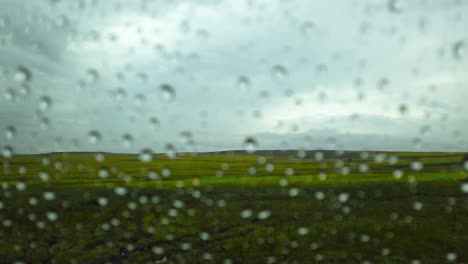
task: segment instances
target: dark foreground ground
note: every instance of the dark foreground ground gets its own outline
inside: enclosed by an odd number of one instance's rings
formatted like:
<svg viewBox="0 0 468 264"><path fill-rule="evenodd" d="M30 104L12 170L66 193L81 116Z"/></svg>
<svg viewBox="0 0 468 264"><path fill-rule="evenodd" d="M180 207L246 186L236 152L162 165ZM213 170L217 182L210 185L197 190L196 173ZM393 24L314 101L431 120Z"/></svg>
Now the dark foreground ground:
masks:
<svg viewBox="0 0 468 264"><path fill-rule="evenodd" d="M313 165L319 165L320 169L300 175L247 175L233 176L191 177L183 173L177 174L177 168L172 162L173 175L145 178L118 176L118 171L139 170L148 166L135 161L133 166L109 158L105 164L111 173L105 177L96 170L92 172L86 168L98 167L81 156L74 166L73 158L60 158L63 164L57 168L46 169L32 158L19 158L9 161L9 172L4 174L0 197L0 263L156 263L161 260L170 263L449 263L468 263L468 197L463 184L466 174L461 167L463 157L443 157L438 164L435 159L424 169L413 172L405 165L392 164L408 172L396 181L390 165L368 163L371 169L365 173L350 172L344 175L323 169L323 163L336 164L336 158L310 162L308 169L313 170ZM218 160L221 165L232 160L244 160L230 168L250 167L247 157L229 157ZM290 159L287 166L298 171L306 171L306 164ZM78 177L73 169L78 163L84 175ZM15 173L21 165L29 168L28 173ZM184 165L194 172L204 166ZM439 171L432 169L444 161L450 165L438 167ZM346 160L350 168L356 167L352 160ZM178 163L192 164L185 158ZM329 178L319 177L325 170ZM47 172L48 177L40 176L40 172Z"/></svg>

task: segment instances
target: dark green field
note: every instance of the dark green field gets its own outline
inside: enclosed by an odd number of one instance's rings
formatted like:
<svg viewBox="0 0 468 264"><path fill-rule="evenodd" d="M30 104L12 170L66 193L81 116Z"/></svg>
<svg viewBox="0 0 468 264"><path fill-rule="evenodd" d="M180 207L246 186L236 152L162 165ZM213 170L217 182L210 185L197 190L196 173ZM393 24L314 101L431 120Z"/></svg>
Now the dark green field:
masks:
<svg viewBox="0 0 468 264"><path fill-rule="evenodd" d="M335 152L259 151L253 154L235 151L217 153L179 154L172 159L163 154L154 155L152 162L141 162L136 154L55 153L42 155L18 156L2 160L0 203L0 263L154 263L163 259L170 263L454 263L466 263L468 259L468 192L467 173L465 169L466 153L388 153Z"/></svg>

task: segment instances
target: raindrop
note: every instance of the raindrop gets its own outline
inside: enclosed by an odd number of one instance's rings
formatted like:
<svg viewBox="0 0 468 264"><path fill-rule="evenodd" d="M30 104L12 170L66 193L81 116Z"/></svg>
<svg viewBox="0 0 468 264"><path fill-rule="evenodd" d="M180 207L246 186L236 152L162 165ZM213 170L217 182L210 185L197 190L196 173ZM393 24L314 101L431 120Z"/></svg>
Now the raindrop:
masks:
<svg viewBox="0 0 468 264"><path fill-rule="evenodd" d="M156 246L152 247L153 254L154 252L155 254L160 255L164 253L164 248Z"/></svg>
<svg viewBox="0 0 468 264"><path fill-rule="evenodd" d="M403 0L389 0L387 6L389 11L393 13L400 13L403 9Z"/></svg>
<svg viewBox="0 0 468 264"><path fill-rule="evenodd" d="M128 134L124 134L122 138L123 142L123 145L128 148L132 146L133 144L133 139L132 135Z"/></svg>
<svg viewBox="0 0 468 264"><path fill-rule="evenodd" d="M103 179L108 178L110 174L108 169L104 168L100 168L98 171L98 176Z"/></svg>
<svg viewBox="0 0 468 264"><path fill-rule="evenodd" d="M465 55L466 57L467 49L467 44L463 41L458 41L454 43L452 49L453 55L455 59L462 59Z"/></svg>
<svg viewBox="0 0 468 264"><path fill-rule="evenodd" d="M8 126L5 131L5 138L6 136L7 140L9 140L13 139L16 134L16 130L15 127L11 126Z"/></svg>
<svg viewBox="0 0 468 264"><path fill-rule="evenodd" d="M127 189L124 187L119 186L114 188L114 193L118 195L122 196L126 194L127 194Z"/></svg>
<svg viewBox="0 0 468 264"><path fill-rule="evenodd" d="M397 170L393 171L393 177L398 180L399 179L401 179L404 173L402 173L404 172L400 170Z"/></svg>
<svg viewBox="0 0 468 264"><path fill-rule="evenodd" d="M94 83L98 81L99 77L99 72L98 74L97 70L93 69L88 69L86 72L86 81L89 83Z"/></svg>
<svg viewBox="0 0 468 264"><path fill-rule="evenodd" d="M423 208L423 204L420 202L415 202L413 205L414 210L418 211L422 209Z"/></svg>
<svg viewBox="0 0 468 264"><path fill-rule="evenodd" d="M257 150L258 144L255 138L251 137L247 137L244 141L244 148L247 153L253 153Z"/></svg>
<svg viewBox="0 0 468 264"><path fill-rule="evenodd" d="M304 236L308 234L309 233L309 229L306 227L299 227L297 231L298 234L302 236Z"/></svg>
<svg viewBox="0 0 468 264"><path fill-rule="evenodd" d="M149 162L153 160L153 153L151 149L145 148L140 152L138 157L141 162Z"/></svg>
<svg viewBox="0 0 468 264"><path fill-rule="evenodd" d="M288 71L283 66L279 65L274 65L276 66L273 66L271 71L273 79L277 81L285 80L288 79L289 75Z"/></svg>
<svg viewBox="0 0 468 264"><path fill-rule="evenodd" d="M210 237L209 233L205 232L201 232L203 233L199 233L201 234L199 235L201 240L205 240L205 241L209 239Z"/></svg>
<svg viewBox="0 0 468 264"><path fill-rule="evenodd" d="M176 94L175 90L171 85L167 84L163 84L160 86L160 90L162 98L167 102L172 102L175 100Z"/></svg>
<svg viewBox="0 0 468 264"><path fill-rule="evenodd" d="M10 158L14 155L14 151L12 147L7 145L2 148L1 153L4 158Z"/></svg>
<svg viewBox="0 0 468 264"><path fill-rule="evenodd" d="M403 115L407 113L408 111L408 107L406 105L402 104L399 106L399 111L401 115Z"/></svg>
<svg viewBox="0 0 468 264"><path fill-rule="evenodd" d="M159 119L155 117L151 117L149 120L150 126L154 129L158 128L160 124Z"/></svg>
<svg viewBox="0 0 468 264"><path fill-rule="evenodd" d="M54 200L56 197L55 193L50 191L46 191L48 192L44 192L43 196L45 200Z"/></svg>
<svg viewBox="0 0 468 264"><path fill-rule="evenodd" d="M318 200L323 200L325 198L325 194L323 192L319 191L315 193L315 198Z"/></svg>
<svg viewBox="0 0 468 264"><path fill-rule="evenodd" d="M463 193L468 193L468 182L463 182L462 184L461 182L460 189Z"/></svg>
<svg viewBox="0 0 468 264"><path fill-rule="evenodd" d="M340 195L339 193L338 200L342 203L346 203L344 202L348 201L349 197L349 194L347 193L341 193Z"/></svg>
<svg viewBox="0 0 468 264"><path fill-rule="evenodd" d="M104 207L108 205L109 202L107 198L105 197L101 197L97 199L97 200L99 204L99 205Z"/></svg>
<svg viewBox="0 0 468 264"><path fill-rule="evenodd" d="M310 21L305 21L301 26L301 32L305 35L309 35L312 31L314 27L314 24Z"/></svg>
<svg viewBox="0 0 468 264"><path fill-rule="evenodd" d="M449 252L446 256L446 258L448 262L452 262L456 260L457 258L457 254L452 252Z"/></svg>
<svg viewBox="0 0 468 264"><path fill-rule="evenodd" d="M412 169L416 171L420 171L423 167L423 163L420 161L412 161L410 165Z"/></svg>
<svg viewBox="0 0 468 264"><path fill-rule="evenodd" d="M248 77L246 76L239 76L237 80L237 86L241 89L245 90L249 88L250 86L250 81Z"/></svg>
<svg viewBox="0 0 468 264"><path fill-rule="evenodd" d="M171 144L166 144L165 147L165 152L168 158L173 159L176 157L176 151L175 147Z"/></svg>
<svg viewBox="0 0 468 264"><path fill-rule="evenodd" d="M96 144L100 142L101 140L101 135L98 131L94 130L93 130L88 133L88 140L90 144Z"/></svg>
<svg viewBox="0 0 468 264"><path fill-rule="evenodd" d="M52 103L52 99L48 96L42 96L40 99L39 104L39 108L41 111L45 111L49 109L51 107Z"/></svg>
<svg viewBox="0 0 468 264"><path fill-rule="evenodd" d="M58 214L54 212L47 212L46 216L47 216L48 219L52 222L56 221L58 218Z"/></svg>
<svg viewBox="0 0 468 264"><path fill-rule="evenodd" d="M240 212L242 213L240 214L242 218L247 218L251 217L253 213L251 209L246 209Z"/></svg>
<svg viewBox="0 0 468 264"><path fill-rule="evenodd" d="M269 218L271 216L271 212L268 210L262 210L264 211L260 211L257 216L259 218L257 219L263 220Z"/></svg>
<svg viewBox="0 0 468 264"><path fill-rule="evenodd" d="M23 83L24 82L28 82L32 79L32 75L30 70L24 66L18 66L15 71L14 74L14 79L15 81Z"/></svg>
<svg viewBox="0 0 468 264"><path fill-rule="evenodd" d="M299 193L299 189L297 188L291 188L289 191L289 195L292 197L296 197Z"/></svg>

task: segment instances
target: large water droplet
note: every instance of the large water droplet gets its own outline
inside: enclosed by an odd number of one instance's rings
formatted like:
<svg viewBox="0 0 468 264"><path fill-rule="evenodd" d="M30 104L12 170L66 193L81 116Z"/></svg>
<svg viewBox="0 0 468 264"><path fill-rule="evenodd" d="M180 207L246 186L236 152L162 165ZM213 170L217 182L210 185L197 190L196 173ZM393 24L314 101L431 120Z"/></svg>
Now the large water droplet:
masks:
<svg viewBox="0 0 468 264"><path fill-rule="evenodd" d="M32 78L32 74L30 70L24 66L18 66L15 71L14 74L14 80L18 82L29 82Z"/></svg>
<svg viewBox="0 0 468 264"><path fill-rule="evenodd" d="M244 141L244 148L247 153L253 153L257 150L258 144L255 138L251 137L247 137Z"/></svg>
<svg viewBox="0 0 468 264"><path fill-rule="evenodd" d="M167 102L171 102L175 100L176 94L175 90L171 85L167 84L163 84L160 86L160 90L162 98Z"/></svg>

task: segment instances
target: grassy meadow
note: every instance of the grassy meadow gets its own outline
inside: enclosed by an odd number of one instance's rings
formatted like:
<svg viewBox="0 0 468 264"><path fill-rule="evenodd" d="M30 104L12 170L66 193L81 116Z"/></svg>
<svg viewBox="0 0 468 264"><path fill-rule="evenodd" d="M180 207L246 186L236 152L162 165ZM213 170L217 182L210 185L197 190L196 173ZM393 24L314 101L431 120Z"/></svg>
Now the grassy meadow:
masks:
<svg viewBox="0 0 468 264"><path fill-rule="evenodd" d="M252 155L241 151L210 153L154 154L151 161L143 162L137 154L85 153L54 153L39 155L20 155L2 160L0 202L0 263L293 263L463 263L468 261L468 182L468 171L464 168L468 153L365 152L304 151L258 151Z"/></svg>

